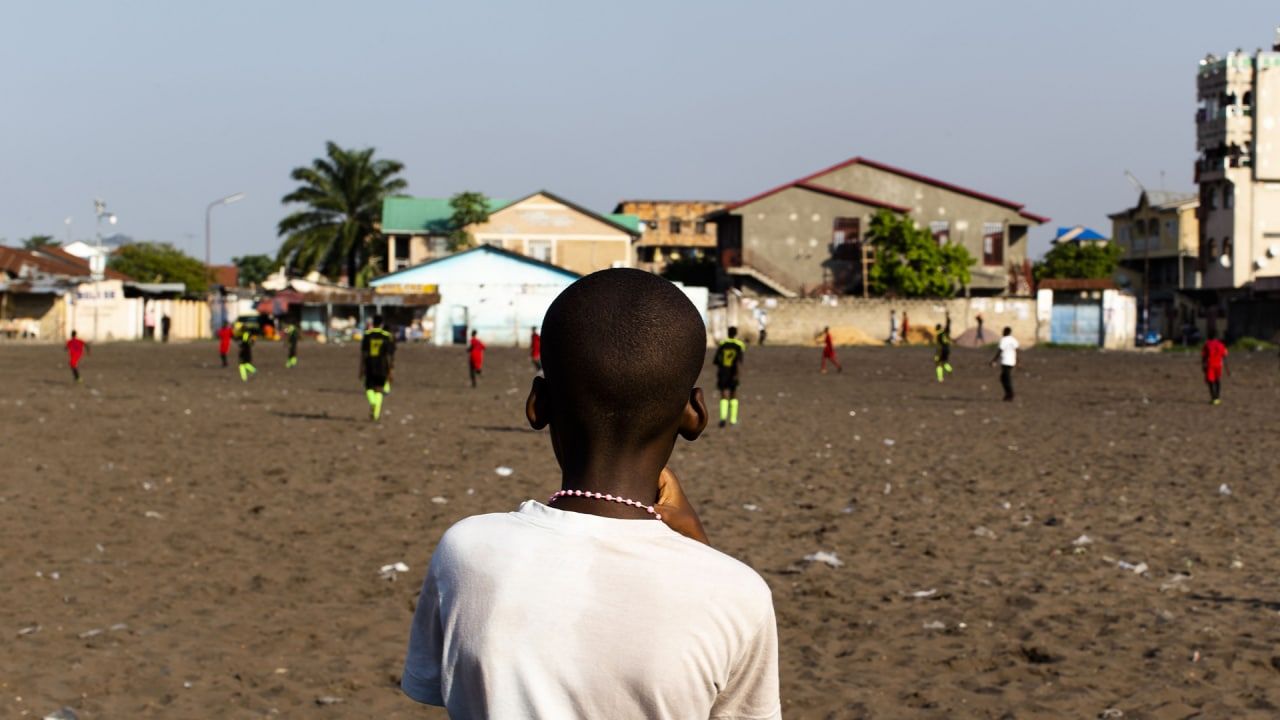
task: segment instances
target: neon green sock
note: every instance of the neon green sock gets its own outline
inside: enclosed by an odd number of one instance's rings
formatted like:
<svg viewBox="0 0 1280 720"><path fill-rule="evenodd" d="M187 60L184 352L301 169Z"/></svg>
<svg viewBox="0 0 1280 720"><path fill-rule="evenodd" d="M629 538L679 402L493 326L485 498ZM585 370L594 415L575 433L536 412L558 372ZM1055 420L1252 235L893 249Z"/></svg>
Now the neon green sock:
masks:
<svg viewBox="0 0 1280 720"><path fill-rule="evenodd" d="M240 376L241 376L243 382L247 382L248 372L247 368L249 367L246 363L241 363L238 367Z"/></svg>
<svg viewBox="0 0 1280 720"><path fill-rule="evenodd" d="M944 362L943 367L947 373L949 373L953 372L953 369L950 363L945 363Z"/></svg>
<svg viewBox="0 0 1280 720"><path fill-rule="evenodd" d="M730 423L736 425L738 421L739 400L736 398L729 400L729 411Z"/></svg>
<svg viewBox="0 0 1280 720"><path fill-rule="evenodd" d="M719 402L719 417L721 422L724 422L728 417L730 405L730 401L726 398L721 398Z"/></svg>
<svg viewBox="0 0 1280 720"><path fill-rule="evenodd" d="M944 370L942 365L938 365L935 367L937 379L938 382L943 382Z"/></svg>
<svg viewBox="0 0 1280 720"><path fill-rule="evenodd" d="M297 363L297 356L292 356L287 359L286 364L286 368L290 368L294 367Z"/></svg>
<svg viewBox="0 0 1280 720"><path fill-rule="evenodd" d="M380 414L383 396L382 393L372 389L366 389L366 396L371 408L371 415L374 420L380 419Z"/></svg>
<svg viewBox="0 0 1280 720"><path fill-rule="evenodd" d="M391 393L391 383L389 380L384 384L383 395Z"/></svg>

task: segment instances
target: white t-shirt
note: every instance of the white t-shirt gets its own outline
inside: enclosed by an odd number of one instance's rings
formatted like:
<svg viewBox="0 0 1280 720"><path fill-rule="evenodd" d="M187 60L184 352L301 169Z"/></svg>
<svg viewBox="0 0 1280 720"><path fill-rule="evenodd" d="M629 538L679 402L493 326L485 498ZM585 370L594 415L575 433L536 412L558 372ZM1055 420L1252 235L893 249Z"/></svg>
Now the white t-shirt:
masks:
<svg viewBox="0 0 1280 720"><path fill-rule="evenodd" d="M999 342L1000 361L1003 366L1015 367L1017 363L1017 351L1020 343L1012 335L1002 336Z"/></svg>
<svg viewBox="0 0 1280 720"><path fill-rule="evenodd" d="M460 521L445 533L434 553L416 609L401 687L415 701L446 707L451 718L640 719L688 720L694 718L761 720L780 718L776 625L770 589L754 570L729 556L676 533L658 520L623 520L557 510L530 499L515 512L475 516Z"/></svg>

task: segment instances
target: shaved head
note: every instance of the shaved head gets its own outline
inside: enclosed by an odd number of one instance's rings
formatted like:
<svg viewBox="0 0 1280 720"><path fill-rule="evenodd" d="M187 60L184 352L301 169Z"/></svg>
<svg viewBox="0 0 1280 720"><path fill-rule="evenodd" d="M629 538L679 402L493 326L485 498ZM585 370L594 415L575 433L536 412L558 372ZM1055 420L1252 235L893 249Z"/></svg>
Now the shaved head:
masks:
<svg viewBox="0 0 1280 720"><path fill-rule="evenodd" d="M706 342L705 326L697 310L681 290L667 280L638 269L612 269L594 273L575 282L551 304L542 326L544 374L553 401L550 422L612 442L629 445L647 443L662 435L675 432L703 366Z"/></svg>

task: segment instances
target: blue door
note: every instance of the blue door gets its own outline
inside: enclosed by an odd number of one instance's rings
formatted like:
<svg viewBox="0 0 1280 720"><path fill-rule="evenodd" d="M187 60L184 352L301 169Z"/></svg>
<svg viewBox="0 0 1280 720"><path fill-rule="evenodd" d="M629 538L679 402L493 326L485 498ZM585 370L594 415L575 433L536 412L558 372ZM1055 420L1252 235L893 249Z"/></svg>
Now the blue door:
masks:
<svg viewBox="0 0 1280 720"><path fill-rule="evenodd" d="M1051 342L1063 344L1098 346L1102 344L1103 331L1102 324L1102 309L1100 303L1055 303L1052 309Z"/></svg>

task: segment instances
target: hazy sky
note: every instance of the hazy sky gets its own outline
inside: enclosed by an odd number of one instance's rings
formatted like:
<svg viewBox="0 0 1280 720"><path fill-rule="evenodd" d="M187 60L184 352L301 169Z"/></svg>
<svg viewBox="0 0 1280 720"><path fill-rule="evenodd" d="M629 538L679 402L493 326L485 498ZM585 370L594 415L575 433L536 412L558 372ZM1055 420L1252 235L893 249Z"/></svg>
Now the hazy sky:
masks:
<svg viewBox="0 0 1280 720"><path fill-rule="evenodd" d="M627 197L738 199L858 154L1021 202L1054 221L1033 232L1033 251L1042 252L1055 226L1084 223L1108 233L1107 215L1136 200L1122 172L1129 168L1150 187L1192 191L1196 64L1205 53L1270 45L1280 13L1276 0L1233 0L1226 7L1202 0L1132 0L917 2L698 0L499 2L157 1L6 2L0 10L0 237L11 243L36 232L64 236L69 215L73 238L92 237L92 199L101 195L120 218L119 231L139 239L165 240L202 257L204 206L218 197L244 190L247 200L214 210L214 259L276 250L289 170L318 156L328 138L403 161L412 194L440 196L467 188L510 198L544 187L600 211Z"/></svg>

